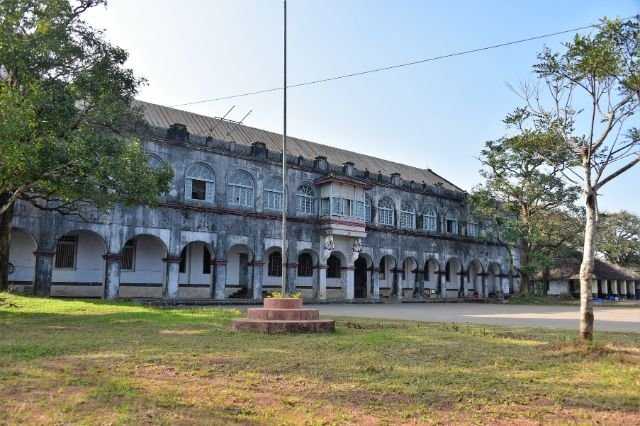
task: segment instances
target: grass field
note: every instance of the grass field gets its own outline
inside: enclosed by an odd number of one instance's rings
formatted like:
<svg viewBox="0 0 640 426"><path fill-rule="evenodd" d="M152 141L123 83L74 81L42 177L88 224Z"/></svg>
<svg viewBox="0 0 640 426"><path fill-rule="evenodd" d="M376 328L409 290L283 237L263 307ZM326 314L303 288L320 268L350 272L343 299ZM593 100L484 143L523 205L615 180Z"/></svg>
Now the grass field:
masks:
<svg viewBox="0 0 640 426"><path fill-rule="evenodd" d="M589 346L575 341L576 332L373 320L338 320L335 335L255 335L230 332L230 320L242 313L228 309L157 309L121 302L38 299L0 293L0 424L416 424L506 424L571 423L640 424L640 333L597 333L597 341Z"/></svg>

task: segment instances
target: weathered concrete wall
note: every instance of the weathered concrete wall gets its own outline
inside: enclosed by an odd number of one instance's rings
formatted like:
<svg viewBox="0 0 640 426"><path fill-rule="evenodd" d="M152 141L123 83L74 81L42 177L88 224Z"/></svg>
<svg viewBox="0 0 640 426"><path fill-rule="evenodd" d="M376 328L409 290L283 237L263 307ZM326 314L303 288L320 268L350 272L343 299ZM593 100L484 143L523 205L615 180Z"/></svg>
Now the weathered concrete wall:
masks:
<svg viewBox="0 0 640 426"><path fill-rule="evenodd" d="M48 280L46 271L38 275L32 253L36 250L55 254L56 242L62 236L70 233L79 235L76 269L66 271L53 268L50 279L55 284L53 294L100 296L105 294L105 254L118 261L126 242L135 237L135 262L133 270L119 272L118 297L166 297L169 283L172 279L168 271L187 246L187 271L177 274L178 297L212 297L217 291L227 297L245 288L247 297L254 297L252 288L273 291L280 287L280 277L268 275L268 256L280 246L280 218L278 212L266 209L263 200L263 182L280 175L280 163L271 156L247 154L247 150L235 152L229 147L193 145L158 138L146 141L144 147L173 168L175 175L170 192L161 197L159 208L117 206L106 212L96 212L92 221L84 221L77 217L42 212L19 202L13 224L32 235L14 233L11 257L19 267L9 280L21 281ZM372 297L374 287L372 278L379 279L379 296L384 297L397 296L394 284L401 286L400 297L414 296L414 287L420 284L428 296L440 289L440 296L457 297L461 288L465 294L484 289L483 297L502 288L502 275L508 271L506 250L495 244L483 242L467 234L467 208L461 195L440 189L396 180L395 185L385 178L378 182L368 180L374 187L366 192L372 201L372 222L367 225L361 256L367 259L367 296ZM303 183L310 184L330 171L337 173L334 166L321 170L310 168L307 163L290 160L287 205L291 286L296 283L307 297L319 294L322 239L318 214L297 214L296 209L296 189ZM326 298L343 298L354 291L354 263L351 238L336 236L334 254L341 259L341 278L326 278ZM188 167L197 162L205 163L215 174L214 195L210 200L192 200L185 196L185 173ZM231 205L227 199L228 179L238 169L250 174L254 183L254 204L249 207ZM394 226L377 225L377 203L386 196L395 204ZM304 252L311 253L314 264L313 276L295 278L298 255ZM409 201L416 210L415 229L400 228L400 205ZM437 230L424 231L421 213L429 205L437 210ZM455 212L459 219L458 234L446 233L446 212ZM205 245L211 249L211 273L203 273L202 258ZM240 253L245 253L248 264L245 275L241 270ZM447 282L443 274L450 261L450 278ZM385 271L383 279L378 269L383 258ZM425 281L421 282L428 259L430 263ZM475 265L470 276L469 267Z"/></svg>

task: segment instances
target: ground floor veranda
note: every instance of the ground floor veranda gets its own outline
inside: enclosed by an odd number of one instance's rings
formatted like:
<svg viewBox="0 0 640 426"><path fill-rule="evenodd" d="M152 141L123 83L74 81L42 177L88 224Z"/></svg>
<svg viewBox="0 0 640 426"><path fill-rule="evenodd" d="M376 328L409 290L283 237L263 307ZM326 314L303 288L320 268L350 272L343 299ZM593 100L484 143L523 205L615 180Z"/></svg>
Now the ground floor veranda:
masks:
<svg viewBox="0 0 640 426"><path fill-rule="evenodd" d="M260 299L270 292L281 289L282 259L278 241L265 238L263 251L252 250L249 243L241 237L233 239L223 248L198 239L187 241L172 255L168 249L167 236L142 233L128 238L121 246L109 249L104 238L96 232L84 229L66 232L58 237L55 247L42 248L27 230L15 228L12 233L10 256L11 268L9 279L13 290L44 295L76 297L194 299ZM476 298L500 297L513 292L515 279L506 274L498 263L475 259L465 262L458 256L426 255L393 255L403 251L391 249L374 250L365 246L360 253L350 252L348 245L339 244L327 254L318 253L309 242L296 242L287 264L287 292L301 292L304 298L349 300L353 299L410 298L418 299L471 297Z"/></svg>

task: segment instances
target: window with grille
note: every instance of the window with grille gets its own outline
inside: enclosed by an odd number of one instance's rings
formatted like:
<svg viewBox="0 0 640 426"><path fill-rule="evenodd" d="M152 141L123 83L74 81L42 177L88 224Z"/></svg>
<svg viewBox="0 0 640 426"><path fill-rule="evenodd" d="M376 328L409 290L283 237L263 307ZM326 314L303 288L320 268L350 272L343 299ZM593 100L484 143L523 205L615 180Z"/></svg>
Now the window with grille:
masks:
<svg viewBox="0 0 640 426"><path fill-rule="evenodd" d="M278 277L282 276L282 257L279 251L274 253L270 254L268 260L268 276L278 276Z"/></svg>
<svg viewBox="0 0 640 426"><path fill-rule="evenodd" d="M298 277L311 277L313 274L313 261L312 256L308 253L302 253L298 258Z"/></svg>
<svg viewBox="0 0 640 426"><path fill-rule="evenodd" d="M64 269L75 269L78 238L77 236L63 236L58 241L56 246L55 263L55 268Z"/></svg>
<svg viewBox="0 0 640 426"><path fill-rule="evenodd" d="M365 223L371 223L372 219L372 201L370 197L369 196L365 196L365 201L364 205L365 213Z"/></svg>
<svg viewBox="0 0 640 426"><path fill-rule="evenodd" d="M185 177L185 198L187 199L208 201L213 202L215 193L215 176L212 170L206 165L199 163L195 163L188 168Z"/></svg>
<svg viewBox="0 0 640 426"><path fill-rule="evenodd" d="M247 173L243 171L237 171L229 178L229 182L227 190L227 204L248 207L253 207L254 203L254 183L252 177Z"/></svg>
<svg viewBox="0 0 640 426"><path fill-rule="evenodd" d="M446 213L445 220L446 231L447 233L458 234L458 218L456 214L450 211Z"/></svg>
<svg viewBox="0 0 640 426"><path fill-rule="evenodd" d="M478 224L474 222L469 222L467 225L467 232L469 236L476 237L478 234Z"/></svg>
<svg viewBox="0 0 640 426"><path fill-rule="evenodd" d="M423 211L423 229L429 231L437 231L437 216L435 208L431 205L427 205Z"/></svg>
<svg viewBox="0 0 640 426"><path fill-rule="evenodd" d="M206 246L203 246L203 274L210 274L211 272L211 254L209 250Z"/></svg>
<svg viewBox="0 0 640 426"><path fill-rule="evenodd" d="M339 258L333 255L328 258L327 263L327 278L341 278L341 262Z"/></svg>
<svg viewBox="0 0 640 426"><path fill-rule="evenodd" d="M297 213L306 214L316 214L316 194L313 188L307 184L303 184L297 188L296 195L296 209Z"/></svg>
<svg viewBox="0 0 640 426"><path fill-rule="evenodd" d="M271 178L265 183L264 188L264 209L271 210L282 211L283 201L283 187L281 179L277 178Z"/></svg>
<svg viewBox="0 0 640 426"><path fill-rule="evenodd" d="M124 246L122 251L121 270L124 271L133 271L135 264L135 240L129 240Z"/></svg>
<svg viewBox="0 0 640 426"><path fill-rule="evenodd" d="M394 226L394 206L392 201L387 198L382 198L378 203L378 212L377 216L378 220L378 224L388 226Z"/></svg>
<svg viewBox="0 0 640 426"><path fill-rule="evenodd" d="M182 251L180 257L179 269L179 273L186 273L187 255L187 247L184 247Z"/></svg>
<svg viewBox="0 0 640 426"><path fill-rule="evenodd" d="M409 202L404 202L401 204L400 227L403 228L414 229L416 226L416 217L415 208L413 204Z"/></svg>

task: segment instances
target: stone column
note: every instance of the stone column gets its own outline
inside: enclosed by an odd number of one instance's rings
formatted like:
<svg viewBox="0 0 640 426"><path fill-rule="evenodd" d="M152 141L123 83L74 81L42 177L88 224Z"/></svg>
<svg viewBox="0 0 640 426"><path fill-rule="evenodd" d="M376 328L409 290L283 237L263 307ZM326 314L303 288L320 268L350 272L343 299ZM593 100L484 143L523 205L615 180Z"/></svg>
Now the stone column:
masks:
<svg viewBox="0 0 640 426"><path fill-rule="evenodd" d="M610 292L611 296L615 296L614 297L618 295L618 284L617 280L612 280L611 283L611 290Z"/></svg>
<svg viewBox="0 0 640 426"><path fill-rule="evenodd" d="M252 270L253 268L252 277L253 299L258 301L263 299L262 293L263 273L265 263L261 260L256 260L252 262ZM225 272L226 274L226 267Z"/></svg>
<svg viewBox="0 0 640 426"><path fill-rule="evenodd" d="M446 280L444 280L445 274L443 271L439 271L435 274L437 274L437 283L439 291L439 295L442 299L446 299L447 297Z"/></svg>
<svg viewBox="0 0 640 426"><path fill-rule="evenodd" d="M375 267L372 267L371 275L372 289L372 298L377 301L380 297L380 269Z"/></svg>
<svg viewBox="0 0 640 426"><path fill-rule="evenodd" d="M216 283L214 295L215 299L220 300L224 300L226 297L225 293L226 285L226 269L227 261L222 259L215 259L216 269Z"/></svg>
<svg viewBox="0 0 640 426"><path fill-rule="evenodd" d="M465 298L467 297L467 286L468 282L465 282L465 276L466 274L463 268L461 268L461 272L459 274L459 278L461 289L462 289L461 294L458 295Z"/></svg>
<svg viewBox="0 0 640 426"><path fill-rule="evenodd" d="M604 298L608 298L609 292L608 284L608 280L602 280L602 290L603 296Z"/></svg>
<svg viewBox="0 0 640 426"><path fill-rule="evenodd" d="M418 297L419 300L424 300L424 272L425 271L421 270L417 267L415 271L415 283L414 288L416 288L418 293L417 297Z"/></svg>
<svg viewBox="0 0 640 426"><path fill-rule="evenodd" d="M345 275L343 282L344 298L347 300L353 300L354 296L354 271L355 269L353 265L346 266L342 271Z"/></svg>
<svg viewBox="0 0 640 426"><path fill-rule="evenodd" d="M122 256L118 254L108 254L102 255L105 262L105 272L104 295L105 299L117 299L119 296L119 292L121 268L121 264Z"/></svg>
<svg viewBox="0 0 640 426"><path fill-rule="evenodd" d="M165 298L170 299L176 299L178 295L179 283L179 270L181 259L180 257L168 257L163 259L167 264L167 269L165 291Z"/></svg>
<svg viewBox="0 0 640 426"><path fill-rule="evenodd" d="M392 270L393 276L393 285L396 290L396 297L399 301L403 299L403 281L400 274L400 269L399 271L397 267Z"/></svg>
<svg viewBox="0 0 640 426"><path fill-rule="evenodd" d="M484 274L480 275L481 279L481 297L486 298L488 298L488 291L486 283L487 278L487 274L486 273L482 273Z"/></svg>
<svg viewBox="0 0 640 426"><path fill-rule="evenodd" d="M633 281L629 280L627 280L627 297L630 299L634 299L635 297L635 285Z"/></svg>
<svg viewBox="0 0 640 426"><path fill-rule="evenodd" d="M620 295L626 299L629 294L627 290L627 285L628 281L627 280L623 280L619 282L621 283L620 290Z"/></svg>
<svg viewBox="0 0 640 426"><path fill-rule="evenodd" d="M287 293L290 294L297 292L296 291L297 267L297 263L288 263L287 266Z"/></svg>
<svg viewBox="0 0 640 426"><path fill-rule="evenodd" d="M592 279L591 281L592 295L595 298L597 298L598 294L598 284L596 279Z"/></svg>
<svg viewBox="0 0 640 426"><path fill-rule="evenodd" d="M33 295L41 297L50 297L52 279L53 261L55 255L55 251L37 250L33 252L36 257L33 285Z"/></svg>
<svg viewBox="0 0 640 426"><path fill-rule="evenodd" d="M326 276L327 270L327 264L321 264L317 266L318 284L318 290L317 298L320 300L326 300L327 296L327 280Z"/></svg>

